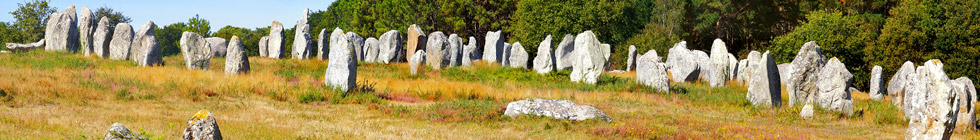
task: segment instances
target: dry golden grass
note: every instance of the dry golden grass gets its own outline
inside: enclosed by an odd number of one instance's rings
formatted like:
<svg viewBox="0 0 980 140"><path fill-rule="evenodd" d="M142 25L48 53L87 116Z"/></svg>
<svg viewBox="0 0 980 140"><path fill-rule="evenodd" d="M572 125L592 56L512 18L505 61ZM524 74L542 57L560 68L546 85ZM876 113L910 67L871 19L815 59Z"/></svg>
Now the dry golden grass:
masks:
<svg viewBox="0 0 980 140"><path fill-rule="evenodd" d="M225 137L229 139L593 139L883 139L901 139L906 125L899 123L879 123L881 115L895 112L878 112L869 108L880 104L859 93L854 94L856 109L868 115L843 117L831 112L818 111L815 120L800 120L798 116L799 107L787 107L772 109L756 108L744 104L745 87L730 80L727 87L712 88L700 83L672 83L673 93L632 92L628 90L578 90L574 88L543 88L539 86L525 85L526 81L460 81L449 78L440 70L428 70L419 76L407 75L408 65L403 63L384 65L363 63L358 72L358 84L371 84L375 95L400 98L377 104L333 104L321 102L299 103L298 96L306 94L340 94L325 89L322 82L326 61L312 60L278 60L252 57L251 62L252 72L244 75L227 75L223 73L223 59L213 59L210 70L186 70L179 55L165 58L166 66L143 68L134 66L127 61L114 61L61 53L31 52L27 54L0 54L0 60L17 60L0 62L0 88L5 94L0 100L0 139L101 139L110 123L121 122L135 132L144 134L156 139L178 139L187 120L199 110L206 109L214 113ZM609 123L595 121L571 122L529 116L514 118L498 116L488 120L460 121L436 121L420 116L393 114L377 107L404 107L411 111L426 111L426 106L462 99L488 100L501 107L507 102L526 98L568 99L580 104L592 105L610 115L615 122ZM460 69L466 71L485 69L500 69L498 65L479 62L474 66ZM632 79L636 72L604 73L628 81ZM977 132L954 133L956 139L978 138ZM58 62L76 59L87 65L65 66Z"/></svg>

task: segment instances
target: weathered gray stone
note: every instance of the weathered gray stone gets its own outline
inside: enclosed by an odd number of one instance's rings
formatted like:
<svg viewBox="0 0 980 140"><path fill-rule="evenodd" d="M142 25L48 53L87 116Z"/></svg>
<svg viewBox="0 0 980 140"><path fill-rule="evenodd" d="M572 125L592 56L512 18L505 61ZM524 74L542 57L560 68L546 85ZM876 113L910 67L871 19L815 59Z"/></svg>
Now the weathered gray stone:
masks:
<svg viewBox="0 0 980 140"><path fill-rule="evenodd" d="M634 45L630 45L628 49L627 64L625 71L631 71L635 70L636 65L635 67L637 56L637 51L635 46Z"/></svg>
<svg viewBox="0 0 980 140"><path fill-rule="evenodd" d="M573 52L575 49L575 37L570 34L566 34L555 50L555 70L566 70L572 68L572 64L575 62L573 58L575 54Z"/></svg>
<svg viewBox="0 0 980 140"><path fill-rule="evenodd" d="M818 45L813 40L804 44L791 63L793 66L789 74L786 86L786 91L788 92L789 100L789 105L792 106L797 102L804 103L813 103L816 99L817 87L816 83L818 79L817 74L821 68L825 65L826 59Z"/></svg>
<svg viewBox="0 0 980 140"><path fill-rule="evenodd" d="M227 55L225 63L225 74L245 74L250 72L250 63L244 46L241 42L238 36L232 36L232 37L228 46Z"/></svg>
<svg viewBox="0 0 980 140"><path fill-rule="evenodd" d="M819 70L817 83L817 93L816 95L817 99L816 103L820 105L821 108L828 110L840 112L848 116L853 115L854 105L853 99L851 97L851 90L849 88L853 82L853 75L847 70L846 66L835 57L830 59L821 70Z"/></svg>
<svg viewBox="0 0 980 140"><path fill-rule="evenodd" d="M312 37L308 34L310 34L310 28L308 22L309 9L307 7L304 11L300 19L295 26L294 31L295 32L291 55L295 59L309 59L313 55ZM354 47L359 47L358 45ZM363 38L362 41L363 44ZM360 57L357 58L360 59Z"/></svg>
<svg viewBox="0 0 980 140"><path fill-rule="evenodd" d="M222 135L218 125L215 118L211 113L206 110L201 110L190 119L187 123L183 132L182 138L185 140L222 140Z"/></svg>
<svg viewBox="0 0 980 140"><path fill-rule="evenodd" d="M676 82L691 82L696 81L701 72L698 67L698 63L695 55L692 51L687 49L686 44L687 46L687 41L681 41L681 42L674 44L674 46L668 50L666 65L673 78L672 80Z"/></svg>
<svg viewBox="0 0 980 140"><path fill-rule="evenodd" d="M571 101L566 100L537 99L533 98L532 99L510 102L507 106L504 114L511 117L515 117L519 115L530 115L551 117L557 119L580 121L591 119L600 119L607 122L612 122L612 119L602 111L590 106L584 105L578 105Z"/></svg>
<svg viewBox="0 0 980 140"><path fill-rule="evenodd" d="M429 33L426 43L426 64L436 70L438 70L449 66L449 58L450 54L448 50L448 45L446 35L439 31Z"/></svg>
<svg viewBox="0 0 980 140"><path fill-rule="evenodd" d="M259 51L260 57L268 57L268 50L269 36L264 36L262 37L261 37L258 46L259 44Z"/></svg>
<svg viewBox="0 0 980 140"><path fill-rule="evenodd" d="M449 66L451 67L455 66L459 66L462 64L463 52L463 43L462 38L461 38L456 34L451 34L446 41L447 41L447 49L449 56L447 59L449 60Z"/></svg>
<svg viewBox="0 0 980 140"><path fill-rule="evenodd" d="M482 55L482 54L476 44L476 40L474 36L470 36L468 40L468 44L463 48L463 55L464 55L463 59L461 63L462 66L471 66L474 60L475 61L481 59Z"/></svg>
<svg viewBox="0 0 980 140"><path fill-rule="evenodd" d="M379 47L379 52L378 56L379 62L387 63L394 62L405 62L405 56L401 56L405 54L403 46L403 38L397 30L391 30L381 35L379 42L380 42Z"/></svg>
<svg viewBox="0 0 980 140"><path fill-rule="evenodd" d="M724 86L727 79L727 75L729 68L728 69L729 63L729 59L728 55L729 55L726 45L721 39L715 39L712 45L709 58L710 58L709 64L707 69L710 69L707 71L712 71L707 75L708 77L709 85L713 87L719 87Z"/></svg>
<svg viewBox="0 0 980 140"><path fill-rule="evenodd" d="M669 79L667 74L667 70L665 66L661 61L661 56L660 58L655 50L651 49L646 53L640 56L636 61L636 79L638 83L657 89L663 92L669 92Z"/></svg>
<svg viewBox="0 0 980 140"><path fill-rule="evenodd" d="M156 27L153 21L149 21L143 25L138 32L135 33L132 42L130 52L130 59L137 63L137 65L145 67L149 66L162 65L163 63L161 49L159 46L154 33Z"/></svg>
<svg viewBox="0 0 980 140"><path fill-rule="evenodd" d="M79 38L79 43L80 41L79 47L81 48L81 52L86 56L93 54L93 33L96 27L96 20L93 14L87 6L82 8L78 18Z"/></svg>
<svg viewBox="0 0 980 140"><path fill-rule="evenodd" d="M539 45L537 50L537 54L533 60L533 68L537 73L542 74L546 74L550 72L554 69L555 57L551 47L552 36L548 35Z"/></svg>
<svg viewBox="0 0 980 140"><path fill-rule="evenodd" d="M329 39L329 44L328 48L325 48L321 49L325 52L320 53L325 57L320 59L330 59L330 54L328 53L332 53L331 49L336 48L335 46L345 45L341 44L341 40L346 41L348 39L344 33L345 32L338 27L331 32ZM348 42L346 45L350 45ZM352 56L355 57L356 60L356 56Z"/></svg>
<svg viewBox="0 0 980 140"><path fill-rule="evenodd" d="M110 59L115 60L125 60L129 59L130 55L130 49L132 44L134 33L130 24L126 23L118 23L115 27L114 33L113 33L111 42L110 43Z"/></svg>
<svg viewBox="0 0 980 140"><path fill-rule="evenodd" d="M977 122L975 110L975 106L974 102L977 98L975 92L974 86L972 82L969 78L965 77L961 77L950 82L953 88L954 92L959 99L959 110L957 113L957 119L955 129L958 132L965 132L977 130Z"/></svg>
<svg viewBox="0 0 980 140"><path fill-rule="evenodd" d="M379 49L379 40L373 37L370 37L365 40L363 49L364 53L364 61L367 62L378 62L377 60Z"/></svg>
<svg viewBox="0 0 980 140"><path fill-rule="evenodd" d="M48 19L44 36L46 42L45 45L45 50L50 51L72 52L76 52L79 47L79 34L76 15L75 7L76 6L72 5L59 13L54 13L48 17Z"/></svg>
<svg viewBox="0 0 980 140"><path fill-rule="evenodd" d="M359 61L363 60L363 50L365 39L359 35L353 32L348 32L344 35L349 38L348 39L348 40L354 48L355 50L354 54L357 61Z"/></svg>
<svg viewBox="0 0 980 140"><path fill-rule="evenodd" d="M9 50L20 51L26 52L34 49L43 48L45 47L45 41L46 40L42 39L37 42L25 44L11 43L7 43L5 44L6 46Z"/></svg>
<svg viewBox="0 0 980 140"><path fill-rule="evenodd" d="M961 101L954 90L953 85L943 70L943 64L938 60L935 59L925 62L924 66L917 68L915 76L917 79L910 81L910 87L906 90L905 103L905 110L910 121L905 134L906 139L949 139L955 126L957 119Z"/></svg>
<svg viewBox="0 0 980 140"><path fill-rule="evenodd" d="M499 29L498 31L491 31L486 33L485 39L485 43L483 48L483 52L482 59L486 61L487 63L491 63L501 61L506 61L503 58L505 46L504 45L505 41L504 37Z"/></svg>
<svg viewBox="0 0 980 140"><path fill-rule="evenodd" d="M331 42L337 44L331 44L330 48L328 66L324 76L326 85L346 92L356 88L356 81L357 63L355 51L353 44L347 37L339 37L335 40L331 39Z"/></svg>
<svg viewBox="0 0 980 140"><path fill-rule="evenodd" d="M974 84L971 79L970 79L966 77L961 77L954 80L964 85L967 93L970 93L967 95L970 95L972 100L970 101L974 102L978 101L977 92Z"/></svg>
<svg viewBox="0 0 980 140"><path fill-rule="evenodd" d="M890 79L887 85L887 94L893 103L901 109L904 105L905 90L907 90L907 86L912 79L907 79L914 76L916 71L915 66L912 62L906 61L896 72Z"/></svg>
<svg viewBox="0 0 980 140"><path fill-rule="evenodd" d="M813 118L814 116L814 110L812 105L810 104L806 104L802 109L800 115L803 119L808 120Z"/></svg>
<svg viewBox="0 0 980 140"><path fill-rule="evenodd" d="M791 63L784 63L777 65L777 66L779 70L780 77L780 81L784 82L783 84L787 84L785 82L787 82L790 75L789 73L791 72L793 67Z"/></svg>
<svg viewBox="0 0 980 140"><path fill-rule="evenodd" d="M695 55L693 55L699 71L698 79L704 82L708 82L710 86L710 82L709 75L715 71L711 66L712 64L710 57L706 52L699 50L691 50L691 52Z"/></svg>
<svg viewBox="0 0 980 140"><path fill-rule="evenodd" d="M228 40L225 39L220 37L209 37L204 39L211 45L212 50L212 54L216 57L225 57L227 53Z"/></svg>
<svg viewBox="0 0 980 140"><path fill-rule="evenodd" d="M109 58L110 52L110 42L112 39L110 35L109 28L109 23L107 17L101 17L93 33L92 45L93 51L95 55L101 58Z"/></svg>
<svg viewBox="0 0 980 140"><path fill-rule="evenodd" d="M729 62L728 65L728 80L735 80L736 74L737 74L738 62L737 58L736 58L730 53L728 53Z"/></svg>
<svg viewBox="0 0 980 140"><path fill-rule="evenodd" d="M748 83L748 78L749 76L745 74L749 74L745 71L748 71L747 67L748 65L748 60L746 59L741 59L743 60L739 60L738 65L736 71L736 78L735 80L739 83L743 85L747 85Z"/></svg>
<svg viewBox="0 0 980 140"><path fill-rule="evenodd" d="M740 76L739 81L741 83L743 83L747 85L750 84L754 74L753 74L757 69L752 67L751 63L757 63L761 59L762 59L761 53L757 51L751 51L747 56L745 60L745 68L744 70L740 70L738 75Z"/></svg>
<svg viewBox="0 0 980 140"><path fill-rule="evenodd" d="M416 56L413 54L419 50L424 50L426 47L426 42L428 38L424 32L420 27L415 24L412 24L408 29L407 43L406 50L406 56Z"/></svg>
<svg viewBox="0 0 980 140"><path fill-rule="evenodd" d="M417 50L414 54L409 61L410 65L410 73L413 75L415 75L422 71L423 68L422 65L426 60L425 51L423 50Z"/></svg>
<svg viewBox="0 0 980 140"><path fill-rule="evenodd" d="M269 30L270 30L269 36L268 49L268 57L271 58L278 59L282 58L285 54L285 39L283 25L279 22L274 20L271 25Z"/></svg>
<svg viewBox="0 0 980 140"><path fill-rule="evenodd" d="M328 59L329 47L330 39L326 31L326 27L319 32L317 39L316 58L322 60L326 60Z"/></svg>
<svg viewBox="0 0 980 140"><path fill-rule="evenodd" d="M528 62L529 58L528 52L525 49L520 43L521 42L516 42L510 47L509 51L510 51L508 58L507 56L508 62L508 66L514 68L525 68L525 70L528 66Z"/></svg>
<svg viewBox="0 0 980 140"><path fill-rule="evenodd" d="M749 69L753 69L751 73L751 79L748 90L747 98L754 106L765 107L779 107L781 104L781 91L778 69L774 60L770 53L767 50L760 58L757 62L750 62L748 68Z"/></svg>
<svg viewBox="0 0 980 140"><path fill-rule="evenodd" d="M498 59L502 66L509 66L509 60L511 60L506 58L510 58L510 56L512 45L509 43L505 43L503 47L505 49L501 50L503 51L503 54Z"/></svg>
<svg viewBox="0 0 980 140"><path fill-rule="evenodd" d="M593 32L591 30L578 34L575 38L575 54L574 61L572 65L573 69L570 75L570 80L573 82L582 82L590 84L595 84L598 82L598 78L602 73L606 60L601 49L599 41Z"/></svg>
<svg viewBox="0 0 980 140"><path fill-rule="evenodd" d="M884 99L884 79L882 79L882 67L875 65L875 67L874 65L870 74L869 88L868 93L871 99L873 100L877 100L879 101Z"/></svg>
<svg viewBox="0 0 980 140"><path fill-rule="evenodd" d="M181 51L185 59L185 62L187 69L194 69L207 70L210 64L210 60L213 56L210 44L201 36L196 33L192 32L183 32L179 43Z"/></svg>
<svg viewBox="0 0 980 140"><path fill-rule="evenodd" d="M108 130L107 134L105 135L104 140L145 140L148 138L133 133L121 123L113 123Z"/></svg>

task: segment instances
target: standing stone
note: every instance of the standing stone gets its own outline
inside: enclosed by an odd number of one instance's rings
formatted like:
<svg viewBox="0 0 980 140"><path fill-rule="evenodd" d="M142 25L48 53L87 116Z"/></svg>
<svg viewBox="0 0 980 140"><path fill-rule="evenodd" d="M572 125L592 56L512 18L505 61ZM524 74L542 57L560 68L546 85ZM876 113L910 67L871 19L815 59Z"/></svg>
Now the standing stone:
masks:
<svg viewBox="0 0 980 140"><path fill-rule="evenodd" d="M806 104L802 109L800 115L803 119L808 120L813 118L814 116L814 110L811 104Z"/></svg>
<svg viewBox="0 0 980 140"><path fill-rule="evenodd" d="M250 72L250 66L249 61L246 53L245 48L242 44L238 36L232 36L228 48L228 54L226 58L225 65L225 74L245 74Z"/></svg>
<svg viewBox="0 0 980 140"><path fill-rule="evenodd" d="M638 83L657 89L663 92L669 92L669 79L667 75L667 70L663 63L661 63L661 59L655 50L651 49L646 53L640 56L636 61L636 79Z"/></svg>
<svg viewBox="0 0 980 140"><path fill-rule="evenodd" d="M779 70L780 77L780 81L784 82L788 81L789 76L789 72L793 71L792 70L792 64L790 63L784 63L777 65L777 66Z"/></svg>
<svg viewBox="0 0 980 140"><path fill-rule="evenodd" d="M185 62L187 69L194 69L207 70L210 64L210 60L213 56L210 44L201 36L196 33L192 32L183 32L182 36L179 42L181 52L185 58Z"/></svg>
<svg viewBox="0 0 980 140"><path fill-rule="evenodd" d="M79 45L79 38L78 34L79 34L76 15L75 7L76 6L72 5L59 13L54 13L48 17L48 19L44 36L46 42L45 45L46 45L45 50L50 51L73 52L77 52Z"/></svg>
<svg viewBox="0 0 980 140"><path fill-rule="evenodd" d="M491 63L500 61L504 61L502 57L504 52L504 47L505 40L502 35L502 32L499 30L494 32L487 32L485 38L485 44L483 48L483 54L482 58L488 63Z"/></svg>
<svg viewBox="0 0 980 140"><path fill-rule="evenodd" d="M553 70L555 58L554 53L551 47L552 36L548 35L539 45L537 50L537 54L533 60L533 66L535 71L540 74L546 74Z"/></svg>
<svg viewBox="0 0 980 140"><path fill-rule="evenodd" d="M278 59L282 58L285 53L285 47L284 49L285 41L285 37L283 34L284 30L283 29L283 25L279 22L274 20L271 25L270 28L268 47L268 57L276 59Z"/></svg>
<svg viewBox="0 0 980 140"><path fill-rule="evenodd" d="M110 45L110 59L115 60L125 60L129 59L130 53L130 49L132 44L133 38L134 33L131 26L127 23L118 23L115 28Z"/></svg>
<svg viewBox="0 0 980 140"><path fill-rule="evenodd" d="M319 32L317 39L317 45L316 54L317 54L316 58L322 60L327 60L329 49L330 44L329 46L330 41L327 39L331 39L327 36L326 27Z"/></svg>
<svg viewBox="0 0 980 140"><path fill-rule="evenodd" d="M906 91L905 105L911 108L906 108L906 112L911 114L906 117L910 119L909 124L905 134L906 139L949 139L955 126L958 116L960 100L953 88L951 82L943 70L943 64L938 60L934 59L925 62L924 66L917 69L916 74L918 79L911 82L910 86Z"/></svg>
<svg viewBox="0 0 980 140"><path fill-rule="evenodd" d="M101 58L108 58L110 54L110 50L109 46L112 39L110 36L108 19L106 17L102 17L94 31L93 36L93 50L96 55Z"/></svg>
<svg viewBox="0 0 980 140"><path fill-rule="evenodd" d="M845 68L847 67L835 57L830 59L822 69L818 72L817 89L817 102L820 106L822 108L833 111L841 112L846 115L849 116L853 115L854 103L851 97L849 86L853 83L853 75Z"/></svg>
<svg viewBox="0 0 980 140"><path fill-rule="evenodd" d="M515 117L519 115L527 115L544 116L559 119L577 121L581 121L591 119L599 119L608 122L612 122L611 118L603 112L591 106L583 105L578 105L571 101L567 100L537 99L525 99L527 100L516 101L508 103L505 110L504 115L511 117Z"/></svg>
<svg viewBox="0 0 980 140"><path fill-rule="evenodd" d="M183 133L182 139L186 140L221 140L222 136L219 128L215 118L211 113L206 110L201 110L196 114L188 121Z"/></svg>
<svg viewBox="0 0 980 140"><path fill-rule="evenodd" d="M635 67L637 55L637 51L635 46L634 45L630 45L628 49L627 64L626 71L631 71L635 70Z"/></svg>
<svg viewBox="0 0 980 140"><path fill-rule="evenodd" d="M309 59L312 55L313 51L312 46L312 38L309 34L310 31L308 21L309 10L308 8L304 10L303 14L300 19L295 26L295 30L294 40L292 44L292 57L296 59Z"/></svg>
<svg viewBox="0 0 980 140"><path fill-rule="evenodd" d="M606 60L600 47L600 43L594 33L590 31L586 31L575 36L575 44L576 48L573 53L575 53L574 61L572 65L573 69L570 75L570 80L573 82L582 82L595 85L598 81L598 78L602 73Z"/></svg>
<svg viewBox="0 0 980 140"><path fill-rule="evenodd" d="M219 37L209 37L204 39L211 45L212 50L212 54L216 57L225 57L227 53L227 50L228 42L226 39Z"/></svg>
<svg viewBox="0 0 980 140"><path fill-rule="evenodd" d="M260 57L268 57L268 50L269 36L264 36L262 37L261 37L258 46L259 44L259 51Z"/></svg>
<svg viewBox="0 0 980 140"><path fill-rule="evenodd" d="M147 138L133 133L121 123L113 123L108 130L108 133L105 135L104 140L146 140Z"/></svg>
<svg viewBox="0 0 980 140"><path fill-rule="evenodd" d="M970 95L972 100L970 101L974 102L978 101L977 92L974 84L971 79L970 79L966 77L961 77L954 80L964 85L967 93L970 93L967 95Z"/></svg>
<svg viewBox="0 0 980 140"><path fill-rule="evenodd" d="M711 66L712 64L710 57L706 52L699 50L691 50L691 51L694 55L694 59L697 65L696 66L699 71L697 76L699 80L710 83L709 75L715 71Z"/></svg>
<svg viewBox="0 0 980 140"><path fill-rule="evenodd" d="M364 47L364 61L367 62L378 62L377 59L378 54L379 50L378 46L379 44L379 40L373 37L369 37L369 38L365 40Z"/></svg>
<svg viewBox="0 0 980 140"><path fill-rule="evenodd" d="M331 32L329 39L329 44L328 48L324 48L322 53L321 54L326 58L320 58L323 59L329 59L330 57L329 53L331 53L330 49L337 48L334 46L339 46L343 44L341 44L341 40L346 41L348 39L344 33L345 32L338 27ZM350 45L349 43L346 45Z"/></svg>
<svg viewBox="0 0 980 140"><path fill-rule="evenodd" d="M789 105L792 106L798 102L803 102L808 103L816 101L817 86L816 83L818 80L817 72L825 65L826 59L818 45L813 40L804 44L791 63L793 67L789 74L786 86L786 91L788 92L789 100Z"/></svg>
<svg viewBox="0 0 980 140"><path fill-rule="evenodd" d="M400 34L397 30L391 30L381 35L379 42L380 42L379 47L379 51L378 56L379 62L382 62L386 64L393 62L405 61L403 54L405 53L403 47L403 40Z"/></svg>
<svg viewBox="0 0 980 140"><path fill-rule="evenodd" d="M471 66L473 61L478 60L479 60L482 55L478 49L479 49L476 45L476 41L475 37L471 36L470 36L468 40L468 44L463 48L463 55L464 55L463 59L461 63L462 66Z"/></svg>
<svg viewBox="0 0 980 140"><path fill-rule="evenodd" d="M337 40L331 40L331 42L337 44L331 44L330 48L328 66L324 76L326 85L346 92L350 91L352 89L356 88L356 79L357 63L356 56L353 44L347 37L338 37ZM334 31L340 30L338 29Z"/></svg>
<svg viewBox="0 0 980 140"><path fill-rule="evenodd" d="M884 89L884 83L882 77L882 68L879 66L875 65L872 69L870 78L869 87L869 95L872 100L877 100L879 101L884 99L884 91L881 89Z"/></svg>
<svg viewBox="0 0 980 140"><path fill-rule="evenodd" d="M713 42L710 53L710 64L708 69L713 72L708 74L708 79L711 87L719 87L724 86L727 79L727 74L729 63L728 51L725 43L720 39L715 39Z"/></svg>
<svg viewBox="0 0 980 140"><path fill-rule="evenodd" d="M556 57L555 64L555 70L566 70L571 68L574 61L573 59L574 53L572 53L575 49L575 38L574 36L570 34L566 34L563 38L564 39L560 42L555 51L555 59Z"/></svg>
<svg viewBox="0 0 980 140"><path fill-rule="evenodd" d="M667 55L666 66L668 67L668 71L671 73L672 77L675 82L691 82L696 81L701 72L698 68L698 63L695 55L692 51L687 49L686 45L686 41L681 41L668 50L669 52Z"/></svg>
<svg viewBox="0 0 980 140"><path fill-rule="evenodd" d="M96 27L96 20L93 14L87 6L82 8L80 14L78 23L79 29L80 48L82 49L82 53L86 56L92 55L94 49L93 46L93 33Z"/></svg>
<svg viewBox="0 0 980 140"><path fill-rule="evenodd" d="M761 59L756 62L750 62L748 68L753 69L751 75L751 79L748 90L747 98L754 106L769 107L779 107L781 103L781 93L778 69L774 60L768 51L761 56Z"/></svg>
<svg viewBox="0 0 980 140"><path fill-rule="evenodd" d="M424 50L425 48L427 38L428 38L421 28L415 24L412 24L408 29L408 35L407 40L408 38L406 49L407 55L405 56L416 56L413 54L419 50Z"/></svg>
<svg viewBox="0 0 980 140"><path fill-rule="evenodd" d="M456 34L452 34L448 37L447 42L447 49L449 56L448 58L450 67L455 66L460 66L463 56L463 42L461 38Z"/></svg>
<svg viewBox="0 0 980 140"><path fill-rule="evenodd" d="M601 44L600 46L602 50L603 55L607 62L610 60L611 54L611 46L608 44ZM613 63L605 63L604 67L603 65L603 70L612 70L612 66L610 65Z"/></svg>
<svg viewBox="0 0 980 140"><path fill-rule="evenodd" d="M515 42L511 47L509 51L510 51L508 59L508 66L514 68L525 68L525 70L528 66L528 62L529 58L528 54L525 49L520 43L521 42Z"/></svg>
<svg viewBox="0 0 980 140"><path fill-rule="evenodd" d="M760 59L762 59L761 53L757 51L751 51L745 60L745 69L743 70L739 70L740 73L738 74L741 77L739 81L741 83L745 83L746 85L751 84L751 80L754 75L753 73L757 71L757 69L753 68L751 64L759 62ZM778 65L777 68L778 70Z"/></svg>
<svg viewBox="0 0 980 140"><path fill-rule="evenodd" d="M134 36L131 46L131 52L130 58L140 66L146 67L147 66L162 65L163 63L161 50L156 39L154 32L156 25L151 21L147 21Z"/></svg>
<svg viewBox="0 0 980 140"><path fill-rule="evenodd" d="M365 39L359 35L353 32L348 32L344 35L349 38L346 40L351 43L352 47L354 47L355 50L354 55L357 61L359 61L363 60L363 55L364 57L363 50Z"/></svg>
<svg viewBox="0 0 980 140"><path fill-rule="evenodd" d="M429 34L428 38L426 42L426 64L430 66L435 70L438 70L447 67L449 64L449 55L447 39L443 32L437 31Z"/></svg>
<svg viewBox="0 0 980 140"><path fill-rule="evenodd" d="M736 71L736 76L735 80L739 83L746 85L748 84L748 78L749 76L745 74L749 74L745 71L748 71L747 67L748 65L748 61L747 59L743 59L739 61L738 64Z"/></svg>
<svg viewBox="0 0 980 140"><path fill-rule="evenodd" d="M957 114L957 119L955 129L959 132L966 132L970 131L977 130L977 121L976 117L974 100L977 98L972 83L967 77L963 77L950 81L954 91L959 99L959 110Z"/></svg>
<svg viewBox="0 0 980 140"><path fill-rule="evenodd" d="M410 73L413 75L415 75L422 71L423 68L422 65L426 60L426 55L424 50L417 50L414 54L410 59Z"/></svg>
<svg viewBox="0 0 980 140"><path fill-rule="evenodd" d="M911 61L906 61L896 72L890 79L887 85L887 94L893 103L901 109L904 105L905 90L907 90L907 86L912 79L907 79L915 74L915 66Z"/></svg>
<svg viewBox="0 0 980 140"><path fill-rule="evenodd" d="M728 53L728 61L729 59L728 68L728 80L735 80L735 77L737 72L738 60L730 53ZM781 75L782 77L782 72Z"/></svg>

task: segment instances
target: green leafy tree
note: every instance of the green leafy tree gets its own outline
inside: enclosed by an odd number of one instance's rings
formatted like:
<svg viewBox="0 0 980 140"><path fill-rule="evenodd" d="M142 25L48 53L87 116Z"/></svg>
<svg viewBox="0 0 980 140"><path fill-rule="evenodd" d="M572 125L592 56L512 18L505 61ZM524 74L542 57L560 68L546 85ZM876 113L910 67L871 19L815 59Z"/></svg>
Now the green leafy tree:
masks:
<svg viewBox="0 0 980 140"><path fill-rule="evenodd" d="M183 30L184 31L194 32L197 33L202 36L206 37L210 37L210 23L208 20L200 18L198 14L196 14L196 15L188 20L187 25Z"/></svg>
<svg viewBox="0 0 980 140"><path fill-rule="evenodd" d="M234 27L229 25L220 29L216 32L211 35L214 37L218 37L230 39L233 36L238 36L240 40L245 48L246 53L250 56L254 56L258 55L258 40L263 36L267 35L268 31L264 32L267 34L261 34L255 33L251 29L238 27ZM250 52L255 52L254 54Z"/></svg>
<svg viewBox="0 0 980 140"><path fill-rule="evenodd" d="M102 17L106 17L109 22L109 25L108 25L110 29L114 29L117 24L120 23L129 23L132 21L130 17L123 15L123 13L119 11L116 11L110 7L106 6L103 6L96 10L94 14L95 19L99 21Z"/></svg>
<svg viewBox="0 0 980 140"><path fill-rule="evenodd" d="M854 86L865 89L869 77L869 73L871 68L864 59L865 55L863 49L873 42L878 35L878 29L876 25L882 25L879 23L872 23L861 15L846 15L841 12L833 12L818 11L810 13L807 17L808 21L797 27L790 33L777 37L771 41L772 46L769 49L778 63L788 63L792 61L804 43L811 41L815 41L820 47L824 55L829 58L835 57L845 64L850 72L853 73L855 79Z"/></svg>
<svg viewBox="0 0 980 140"><path fill-rule="evenodd" d="M173 24L167 25L162 28L158 28L155 32L156 37L159 40L159 44L161 48L161 53L165 56L177 55L181 53L179 42L183 34L183 30L186 26L185 23L178 22Z"/></svg>
<svg viewBox="0 0 980 140"><path fill-rule="evenodd" d="M45 28L45 24L48 18L52 13L56 12L56 8L49 6L49 1L34 0L26 3L18 3L18 8L14 11L10 12L16 20L11 27L13 27L18 32L10 31L10 34L3 34L4 40L11 39L10 42L21 42L19 43L34 42L43 38Z"/></svg>
<svg viewBox="0 0 980 140"><path fill-rule="evenodd" d="M672 34L672 31L663 27L662 25L654 23L648 23L642 31L638 34L627 40L626 44L633 45L637 48L637 54L643 54L650 50L656 50L658 56L666 58L669 48L673 47L673 44L680 42L680 38L676 34ZM626 52L626 53L614 53L614 57L624 58L628 56L628 46L626 47L619 47L623 49L617 51Z"/></svg>

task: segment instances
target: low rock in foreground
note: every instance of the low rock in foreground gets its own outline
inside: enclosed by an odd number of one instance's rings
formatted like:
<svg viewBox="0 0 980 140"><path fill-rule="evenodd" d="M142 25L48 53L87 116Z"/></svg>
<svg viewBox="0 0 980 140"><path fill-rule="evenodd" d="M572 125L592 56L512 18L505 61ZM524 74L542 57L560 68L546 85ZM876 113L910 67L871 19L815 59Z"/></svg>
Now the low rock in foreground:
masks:
<svg viewBox="0 0 980 140"><path fill-rule="evenodd" d="M596 118L608 122L612 122L611 118L609 117L603 112L591 106L583 105L578 105L568 100L535 99L525 99L527 100L516 101L508 103L504 114L511 117L515 117L519 115L526 114L541 116L545 116L560 119L579 121Z"/></svg>

